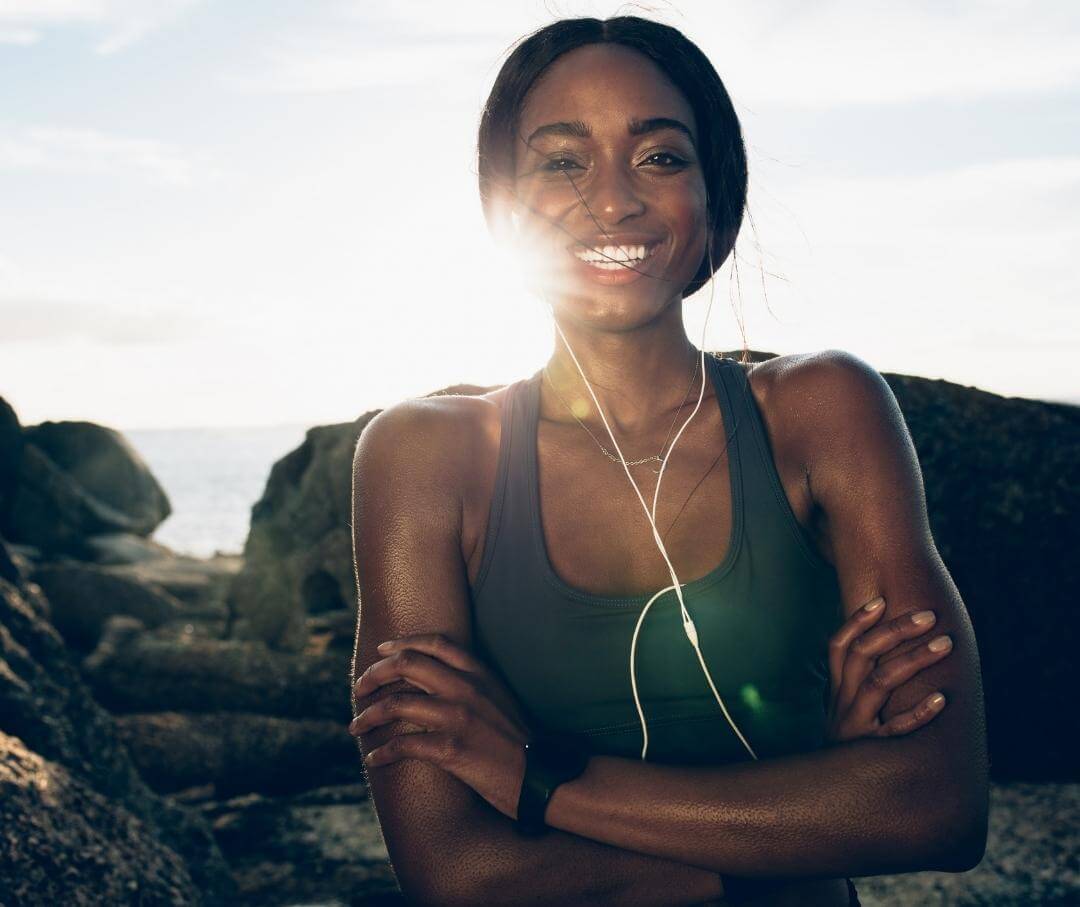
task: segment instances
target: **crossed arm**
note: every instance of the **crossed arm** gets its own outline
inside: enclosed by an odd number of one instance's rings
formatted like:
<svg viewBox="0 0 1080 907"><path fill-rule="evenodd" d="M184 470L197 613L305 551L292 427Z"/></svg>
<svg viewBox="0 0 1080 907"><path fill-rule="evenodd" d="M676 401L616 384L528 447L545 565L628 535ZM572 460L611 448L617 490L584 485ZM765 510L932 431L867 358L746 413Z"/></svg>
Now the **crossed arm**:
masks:
<svg viewBox="0 0 1080 907"><path fill-rule="evenodd" d="M932 542L917 459L894 398L881 376L853 356L832 352L798 359L774 382L770 407L803 439L810 489L827 519L846 612L881 593L887 601L886 618L929 607L938 613L938 630L952 636L954 653L896 690L881 715L887 720L940 688L949 705L931 724L906 737L863 739L812 753L722 767L663 766L609 757L593 757L584 776L557 789L547 812L548 823L561 830L541 840L520 840L507 820L438 767L408 759L371 774L372 791L392 859L404 889L435 901L492 900L501 883L512 886L512 900L519 904L528 890L543 900L589 903L671 903L676 890L691 904L720 894L715 872L747 876L806 878L971 868L982 858L987 824L988 769L978 655L965 608ZM459 548L460 502L436 476L447 471L447 451L458 451L466 470L468 445L451 434L464 423L420 402L373 421L357 449L357 474L379 475L380 483L354 483L354 526L361 609L354 677L379 657L373 647L383 639L419 632L440 632L470 648L467 584ZM366 751L410 727L402 722L374 729L362 739ZM439 602L424 598L432 588L440 590Z"/></svg>

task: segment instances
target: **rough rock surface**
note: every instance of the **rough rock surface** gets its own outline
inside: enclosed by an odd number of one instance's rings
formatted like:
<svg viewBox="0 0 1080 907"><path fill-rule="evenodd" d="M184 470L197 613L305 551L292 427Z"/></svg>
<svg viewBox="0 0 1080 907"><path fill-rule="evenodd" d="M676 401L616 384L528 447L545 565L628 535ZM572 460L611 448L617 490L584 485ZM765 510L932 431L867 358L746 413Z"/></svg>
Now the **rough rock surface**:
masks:
<svg viewBox="0 0 1080 907"><path fill-rule="evenodd" d="M8 904L199 904L203 900L183 860L127 809L93 789L62 766L28 750L21 740L0 731L0 897Z"/></svg>
<svg viewBox="0 0 1080 907"><path fill-rule="evenodd" d="M113 719L93 700L59 635L47 620L49 606L39 587L32 583L17 584L0 578L0 730L32 754L62 767L71 777L140 820L157 840L182 858L193 881L209 904L225 898L233 885L227 867L206 825L194 814L155 795L136 772L127 751L117 735ZM27 857L17 849L5 852L4 861L17 863ZM34 815L27 813L24 821L35 822ZM13 835L9 840L29 841ZM21 755L12 758L20 764Z"/></svg>
<svg viewBox="0 0 1080 907"><path fill-rule="evenodd" d="M130 522L132 534L147 536L172 512L167 496L139 454L118 431L94 423L79 421L48 422L24 428L24 439L43 452L92 496L125 516Z"/></svg>
<svg viewBox="0 0 1080 907"><path fill-rule="evenodd" d="M230 589L229 602L234 618L233 634L238 638L260 639L275 648L299 652L307 642L305 615L357 606L351 549L351 465L356 442L363 428L377 412L372 410L353 422L311 428L300 446L273 465L264 493L252 510L251 527L244 551L244 567ZM478 394L491 389L461 384L436 393L443 394Z"/></svg>
<svg viewBox="0 0 1080 907"><path fill-rule="evenodd" d="M173 792L200 785L214 784L214 797L221 799L251 792L285 794L328 785L355 781L361 769L355 740L347 733L347 721L285 719L266 715L222 712L209 714L160 712L116 716L117 729L142 777L158 792Z"/></svg>
<svg viewBox="0 0 1080 907"><path fill-rule="evenodd" d="M118 713L165 711L218 712L250 712L296 719L325 719L347 725L351 717L348 685L347 660L337 655L311 655L275 652L259 642L190 637L185 640L155 638L135 631L119 641L107 634L103 636L100 647L84 661L84 670L96 698L109 710Z"/></svg>
<svg viewBox="0 0 1080 907"><path fill-rule="evenodd" d="M108 617L119 614L136 618L147 627L154 627L183 616L182 604L165 590L151 584L116 575L96 566L74 563L47 564L35 569L30 578L41 586L51 605L52 622L67 644L77 650L87 652L97 644Z"/></svg>

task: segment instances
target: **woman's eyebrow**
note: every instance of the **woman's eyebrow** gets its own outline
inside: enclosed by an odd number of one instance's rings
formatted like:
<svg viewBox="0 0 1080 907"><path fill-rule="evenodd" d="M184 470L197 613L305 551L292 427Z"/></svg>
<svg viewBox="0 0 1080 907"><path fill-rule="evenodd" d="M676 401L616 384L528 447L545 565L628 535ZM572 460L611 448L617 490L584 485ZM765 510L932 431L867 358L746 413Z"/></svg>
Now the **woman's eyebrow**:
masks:
<svg viewBox="0 0 1080 907"><path fill-rule="evenodd" d="M688 126L679 120L665 117L657 117L641 120L633 119L628 122L628 131L630 135L637 136L665 129L672 129L682 132L693 142L694 138Z"/></svg>
<svg viewBox="0 0 1080 907"><path fill-rule="evenodd" d="M591 129L583 122L579 120L571 121L556 122L543 125L534 130L526 140L525 144L530 147L534 140L547 136L567 136L581 138L589 138L592 134Z"/></svg>

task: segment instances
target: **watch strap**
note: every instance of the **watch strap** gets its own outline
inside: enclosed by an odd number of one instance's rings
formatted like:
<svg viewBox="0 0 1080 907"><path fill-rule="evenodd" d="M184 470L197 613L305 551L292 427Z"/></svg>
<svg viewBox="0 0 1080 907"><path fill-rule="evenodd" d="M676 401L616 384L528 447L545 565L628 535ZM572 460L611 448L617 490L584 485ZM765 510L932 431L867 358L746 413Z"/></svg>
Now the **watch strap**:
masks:
<svg viewBox="0 0 1080 907"><path fill-rule="evenodd" d="M525 744L526 764L518 804L516 826L521 833L528 836L536 836L544 833L548 828L544 818L547 806L556 788L561 784L578 777L585 771L590 755L585 748L565 738L551 735L540 735Z"/></svg>

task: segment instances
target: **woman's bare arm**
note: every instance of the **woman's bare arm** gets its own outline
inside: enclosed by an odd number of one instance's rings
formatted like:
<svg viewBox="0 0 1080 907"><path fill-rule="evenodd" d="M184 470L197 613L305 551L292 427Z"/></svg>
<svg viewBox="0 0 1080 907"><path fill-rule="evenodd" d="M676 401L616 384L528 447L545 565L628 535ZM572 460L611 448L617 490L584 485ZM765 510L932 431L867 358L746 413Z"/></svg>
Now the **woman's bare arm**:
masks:
<svg viewBox="0 0 1080 907"><path fill-rule="evenodd" d="M593 757L584 776L558 787L550 803L546 821L564 830L607 843L740 876L797 877L880 874L931 869L961 872L979 863L985 848L988 814L988 759L978 651L965 607L932 541L918 459L893 394L881 376L859 359L839 351L795 358L788 374L775 382L769 406L791 425L801 422L812 495L827 517L846 614L879 593L887 599L887 618L927 608L937 612L937 633L952 636L953 654L916 675L895 691L882 713L886 721L940 688L949 704L933 722L907 736L854 740L826 750L722 767L671 767L609 757ZM900 646L897 654L928 641L922 638Z"/></svg>
<svg viewBox="0 0 1080 907"><path fill-rule="evenodd" d="M538 839L521 838L509 820L449 773L420 760L404 760L369 775L369 784L391 860L403 891L416 903L459 904L531 903L657 905L693 904L721 898L721 884L716 873L671 860L639 853L556 830ZM363 431L354 456L352 529L360 608L352 672L353 682L380 656L375 647L384 640L420 632L442 632L471 652L471 617L465 564L461 553L462 475L475 465L472 454L477 436L477 407L493 405L480 399L447 397L408 401L378 415ZM396 734L420 730L406 721L396 721L360 735L365 754ZM383 687L367 704L409 684L402 682Z"/></svg>

